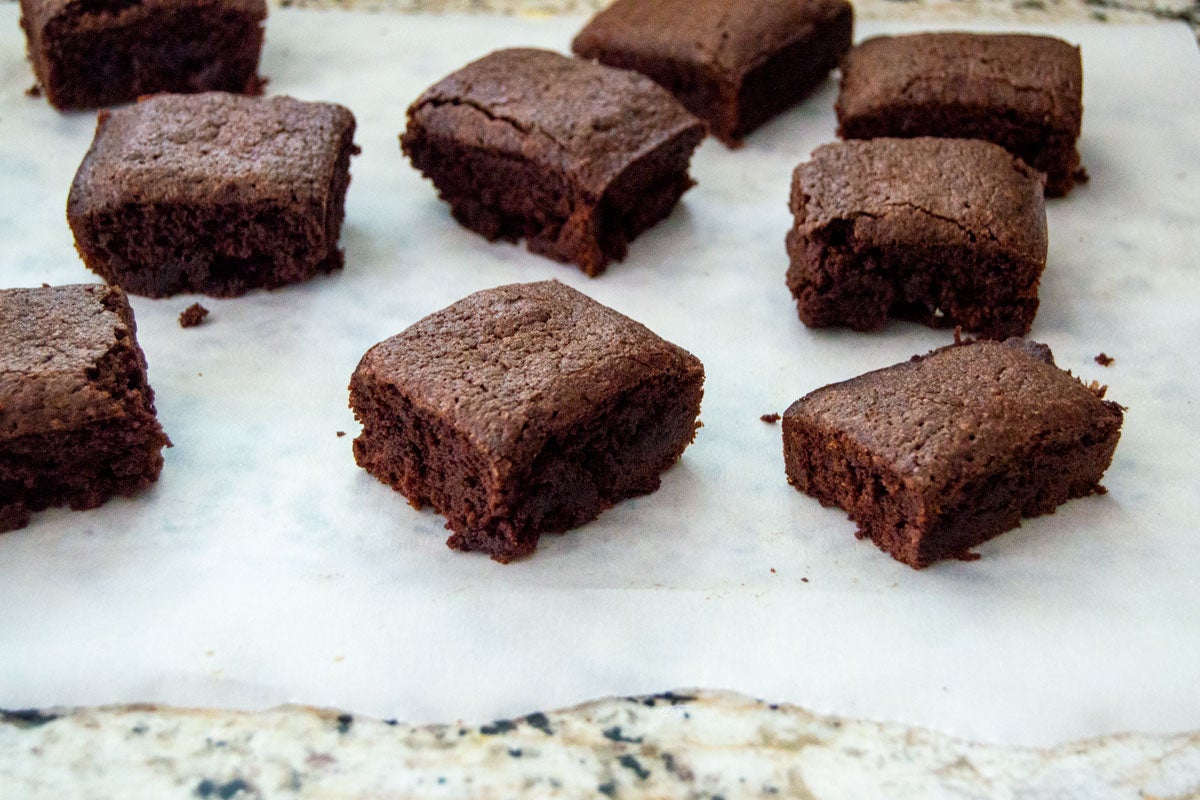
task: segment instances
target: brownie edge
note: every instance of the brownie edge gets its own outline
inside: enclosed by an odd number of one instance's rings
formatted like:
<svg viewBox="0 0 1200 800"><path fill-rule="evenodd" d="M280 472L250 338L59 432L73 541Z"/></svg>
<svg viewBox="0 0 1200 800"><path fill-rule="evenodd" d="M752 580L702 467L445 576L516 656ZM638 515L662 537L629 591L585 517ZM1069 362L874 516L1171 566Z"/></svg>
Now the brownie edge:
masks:
<svg viewBox="0 0 1200 800"><path fill-rule="evenodd" d="M572 41L575 54L604 64L645 74L673 93L688 110L705 120L713 134L729 147L738 147L746 135L813 92L827 77L852 44L853 8L847 0L618 0L594 16Z"/></svg>
<svg viewBox="0 0 1200 800"><path fill-rule="evenodd" d="M129 102L146 95L167 92L185 93L216 90L253 94L261 93L263 82L257 75L268 5L265 0L126 0L82 3L77 0L20 0L21 26L26 34L28 56L47 101L60 110L94 109Z"/></svg>
<svg viewBox="0 0 1200 800"><path fill-rule="evenodd" d="M601 274L610 262L623 260L633 239L670 214L681 197L694 183L688 172L690 157L705 135L705 127L669 93L645 76L544 50L519 48L496 51L458 70L430 87L409 108L400 147L416 168L431 181L460 224L490 240L525 241L528 251L580 267L589 277Z"/></svg>
<svg viewBox="0 0 1200 800"><path fill-rule="evenodd" d="M371 348L361 360L350 382L350 405L364 429L353 445L357 464L404 495L416 509L428 505L446 517L451 549L483 551L501 563L532 553L543 533L560 533L588 522L621 499L657 490L661 472L676 462L695 436L705 374L699 360L630 319L554 281L503 286L471 295Z"/></svg>
<svg viewBox="0 0 1200 800"><path fill-rule="evenodd" d="M274 289L342 269L344 261L339 243L350 176L350 158L359 152L353 141L357 123L349 109L332 103L307 102L284 96L257 98L221 92L158 95L99 116L94 139L76 174L67 199L67 216L80 255L89 269L133 294L160 298L188 291L229 298L258 288Z"/></svg>
<svg viewBox="0 0 1200 800"><path fill-rule="evenodd" d="M1082 130L1082 62L1080 49L1056 37L1038 35L935 32L870 38L856 45L844 59L836 108L839 136L846 139L925 136L983 139L1001 145L1047 176L1046 193L1050 197L1065 195L1077 181L1085 179L1076 144Z"/></svg>
<svg viewBox="0 0 1200 800"><path fill-rule="evenodd" d="M1103 399L1103 389L1085 385L1055 365L1048 347L1019 338L1002 342L983 340L956 344L850 380L822 387L795 402L784 414L782 435L787 478L793 486L828 506L841 507L858 526L858 537L870 539L899 561L920 569L940 559L969 557L970 548L1020 525L1021 518L1050 513L1067 500L1105 491L1098 482L1110 464L1119 439L1123 407Z"/></svg>
<svg viewBox="0 0 1200 800"><path fill-rule="evenodd" d="M32 513L53 506L68 505L75 510L97 507L115 495L131 495L156 482L163 464L161 449L170 444L157 419L153 392L147 380L145 357L136 339L136 324L126 296L119 288L92 285L0 290L0 531L24 527Z"/></svg>

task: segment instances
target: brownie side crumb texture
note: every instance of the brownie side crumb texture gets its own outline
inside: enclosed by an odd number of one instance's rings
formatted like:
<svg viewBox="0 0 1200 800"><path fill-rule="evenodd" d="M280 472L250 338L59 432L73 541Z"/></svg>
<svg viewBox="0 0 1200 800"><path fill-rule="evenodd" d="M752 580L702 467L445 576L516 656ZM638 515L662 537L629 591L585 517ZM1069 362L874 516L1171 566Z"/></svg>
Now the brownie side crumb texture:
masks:
<svg viewBox="0 0 1200 800"><path fill-rule="evenodd" d="M210 313L209 309L198 303L193 303L184 310L179 316L179 323L181 327L186 328L196 327L203 323Z"/></svg>
<svg viewBox="0 0 1200 800"><path fill-rule="evenodd" d="M26 34L29 60L49 102L61 110L98 108L131 101L141 96L164 92L196 92L209 90L260 93L262 82L257 73L267 9L266 0L118 0L84 3L73 0L20 0L22 27Z"/></svg>
<svg viewBox="0 0 1200 800"><path fill-rule="evenodd" d="M990 338L1002 339L1027 333L1039 306L1038 286L1046 262L1048 243L1041 174L999 146L981 140L923 138L836 142L821 146L795 170L790 205L796 222L786 237L790 263L786 278L802 320L811 327L842 325L863 331L881 328L889 318L903 318L938 327L959 326Z"/></svg>
<svg viewBox="0 0 1200 800"><path fill-rule="evenodd" d="M94 284L33 289L0 290L0 531L24 527L32 513L51 506L68 505L76 510L96 507L115 495L132 495L156 481L163 463L161 449L170 444L155 415L154 394L147 381L145 357L136 339L136 324L128 302L122 290Z"/></svg>
<svg viewBox="0 0 1200 800"><path fill-rule="evenodd" d="M836 107L841 138L937 136L984 139L999 144L1048 176L1046 195L1064 196L1083 175L1076 146L1082 122L1082 69L1080 49L1054 37L1017 34L983 34L947 32L877 37L864 41L851 50L843 64L840 90Z"/></svg>
<svg viewBox="0 0 1200 800"><path fill-rule="evenodd" d="M946 347L906 362L816 390L793 404L784 414L783 437L787 478L792 485L828 506L841 507L858 526L858 536L868 537L897 560L919 569L939 559L964 557L974 546L1019 525L1021 518L1050 513L1067 500L1103 491L1098 483L1110 463L1119 438L1124 409L1103 398L1102 388L1085 385L1054 365L1048 347L1014 338L1004 343L984 340Z"/></svg>
<svg viewBox="0 0 1200 800"><path fill-rule="evenodd" d="M353 443L357 463L383 482L402 492L416 509L429 504L447 518L450 548L485 552L502 563L533 552L541 535L578 527L622 499L658 489L661 472L677 461L697 431L704 372L699 360L630 319L557 282L510 285L475 293L372 348L364 356L350 380L350 404L364 431Z"/></svg>
<svg viewBox="0 0 1200 800"><path fill-rule="evenodd" d="M1096 363L1102 366L1107 367L1114 363L1115 359L1103 352L1102 352L1093 359Z"/></svg>
<svg viewBox="0 0 1200 800"><path fill-rule="evenodd" d="M349 110L336 104L303 102L288 97L256 98L216 92L191 95L160 95L99 116L95 138L74 179L68 199L68 218L84 263L104 279L133 293L157 298L187 291L222 297L236 296L256 288L277 288L342 268L343 258L338 246L351 156L359 151L353 143L355 119Z"/></svg>
<svg viewBox="0 0 1200 800"><path fill-rule="evenodd" d="M728 146L737 147L746 135L782 111L802 100L823 82L852 44L853 8L844 0L619 0L595 16L576 37L571 47L576 54L611 66L639 71L670 90L690 111L707 121L713 134Z"/></svg>
<svg viewBox="0 0 1200 800"><path fill-rule="evenodd" d="M529 251L578 266L591 277L602 273L610 261L623 259L631 240L671 212L681 195L694 184L687 172L691 154L704 136L704 126L669 94L644 76L537 49L513 49L494 52L439 81L411 105L400 145L415 167L431 180L459 223L491 240L526 240Z"/></svg>

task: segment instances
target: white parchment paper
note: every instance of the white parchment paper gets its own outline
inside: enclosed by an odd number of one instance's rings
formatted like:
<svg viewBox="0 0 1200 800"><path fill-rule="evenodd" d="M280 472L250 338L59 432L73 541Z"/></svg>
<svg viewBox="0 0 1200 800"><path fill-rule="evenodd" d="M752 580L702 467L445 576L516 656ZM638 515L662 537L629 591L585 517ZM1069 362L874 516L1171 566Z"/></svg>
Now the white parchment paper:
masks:
<svg viewBox="0 0 1200 800"><path fill-rule="evenodd" d="M791 169L835 132L832 79L810 102L769 124L736 153L707 141L692 164L698 184L671 217L634 243L628 258L597 280L509 245L492 245L460 228L397 149L405 106L432 81L495 47L530 44L565 50L582 18L415 17L284 10L270 18L263 69L271 92L341 102L356 112L363 155L353 162L342 273L288 289L224 301L191 297L133 301L163 424L174 442L159 484L143 495L82 514L52 509L24 530L0 536L0 707L147 701L244 707L302 701L415 722L494 718L606 696L688 686L731 689L829 712L924 725L974 739L1039 745L1128 728L1154 732L1200 727L1200 490L1197 346L1200 341L1200 53L1183 25L1043 28L1082 45L1086 72L1083 158L1093 181L1049 205L1050 255L1032 336L1051 345L1061 366L1104 383L1129 412L1104 496L1075 501L981 547L982 560L914 572L854 536L851 522L791 488L784 478L779 427L759 421L808 391L947 343L952 334L899 322L876 334L805 329L783 283ZM627 502L564 537L545 537L536 556L508 566L448 550L440 517L419 511L354 465L346 385L367 347L472 291L504 283L549 278L567 282L698 354L708 371L701 435L655 494ZM63 209L71 178L91 139L94 114L59 114L23 92L32 83L12 3L0 8L0 270L5 287L93 280L74 252ZM203 327L183 331L176 315L197 298L213 311ZM863 22L858 36L910 28ZM1106 370L1092 360L1102 350L1116 359Z"/></svg>

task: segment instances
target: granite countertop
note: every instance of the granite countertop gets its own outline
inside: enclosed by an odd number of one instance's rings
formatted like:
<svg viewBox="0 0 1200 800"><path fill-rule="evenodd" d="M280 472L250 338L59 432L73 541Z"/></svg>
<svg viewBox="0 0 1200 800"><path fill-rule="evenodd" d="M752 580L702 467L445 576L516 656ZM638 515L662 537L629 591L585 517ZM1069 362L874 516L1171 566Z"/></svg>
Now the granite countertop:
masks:
<svg viewBox="0 0 1200 800"><path fill-rule="evenodd" d="M1200 42L1200 0L852 0L859 19L898 19L918 21L990 18L1028 22L1093 20L1101 22L1133 22L1141 20L1180 20L1189 24ZM585 13L607 5L610 0L272 0L275 4L285 7L327 7L406 12L497 12L506 14L549 15L563 13Z"/></svg>

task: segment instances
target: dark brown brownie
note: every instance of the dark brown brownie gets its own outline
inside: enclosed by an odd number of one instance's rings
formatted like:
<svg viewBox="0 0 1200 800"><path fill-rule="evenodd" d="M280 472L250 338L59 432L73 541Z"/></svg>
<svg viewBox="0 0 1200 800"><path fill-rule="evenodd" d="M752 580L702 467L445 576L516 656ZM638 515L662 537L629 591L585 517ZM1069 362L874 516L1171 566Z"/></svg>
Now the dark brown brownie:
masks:
<svg viewBox="0 0 1200 800"><path fill-rule="evenodd" d="M960 326L994 339L1026 334L1038 307L1038 283L1048 255L1042 175L999 146L981 140L924 138L837 142L821 146L794 172L791 205L796 222L786 239L791 262L786 281L797 302L800 318L809 326L845 325L861 331L881 327L890 315L938 326Z"/></svg>
<svg viewBox="0 0 1200 800"><path fill-rule="evenodd" d="M972 547L1018 525L1021 518L1050 513L1067 500L1103 491L1098 482L1110 463L1119 438L1123 409L1102 399L1104 390L1086 386L1054 364L1048 347L1019 339L1002 342L983 340L949 346L903 363L818 389L793 404L783 415L783 444L788 482L826 505L842 507L859 526L859 538L868 537L895 558L918 569L942 558L964 557Z"/></svg>
<svg viewBox="0 0 1200 800"><path fill-rule="evenodd" d="M844 62L839 96L836 105L840 137L853 138L932 136L984 139L999 144L1048 176L1046 193L1051 196L1064 195L1082 175L1076 145L1082 121L1082 70L1080 49L1054 37L1012 34L924 33L868 39L852 49Z"/></svg>
<svg viewBox="0 0 1200 800"><path fill-rule="evenodd" d="M195 92L208 90L259 93L262 82L256 75L263 38L262 24L268 10L264 0L21 0L21 24L26 33L29 59L49 102L60 109L98 108L135 100L138 96L164 92Z"/></svg>
<svg viewBox="0 0 1200 800"><path fill-rule="evenodd" d="M334 104L302 102L288 97L256 98L216 92L191 95L160 95L110 113L101 111L94 142L76 174L68 200L68 217L80 253L89 269L132 293L155 297L190 291L221 297L298 282L343 267L342 253L338 248L351 156L359 151L354 145L355 119L348 109Z"/></svg>
<svg viewBox="0 0 1200 800"><path fill-rule="evenodd" d="M364 431L353 443L357 464L405 495L415 508L429 504L446 516L452 549L484 551L502 563L533 552L542 533L560 533L588 522L620 499L657 490L661 472L676 462L697 431L704 370L698 359L632 320L555 281L503 286L471 295L367 351L350 383L350 404Z"/></svg>
<svg viewBox="0 0 1200 800"><path fill-rule="evenodd" d="M145 357L137 342L134 315L122 290L95 284L56 287L0 290L0 532L26 526L32 512L57 504L81 510L98 506L116 494L131 495L156 481L163 463L161 449L169 443L156 418L153 392L147 381Z"/></svg>
<svg viewBox="0 0 1200 800"><path fill-rule="evenodd" d="M644 73L671 91L688 109L708 122L712 132L728 146L738 146L744 136L774 116L803 99L821 84L852 44L853 9L846 0L618 0L590 21L573 42L574 53L609 65Z"/></svg>
<svg viewBox="0 0 1200 800"><path fill-rule="evenodd" d="M460 223L492 240L525 238L530 251L581 267L591 277L600 274L611 260L623 259L629 241L668 214L692 183L687 171L691 154L704 136L704 126L663 89L641 75L537 49L499 50L455 72L426 91L408 110L407 129L401 137L402 148L417 168L430 178Z"/></svg>

